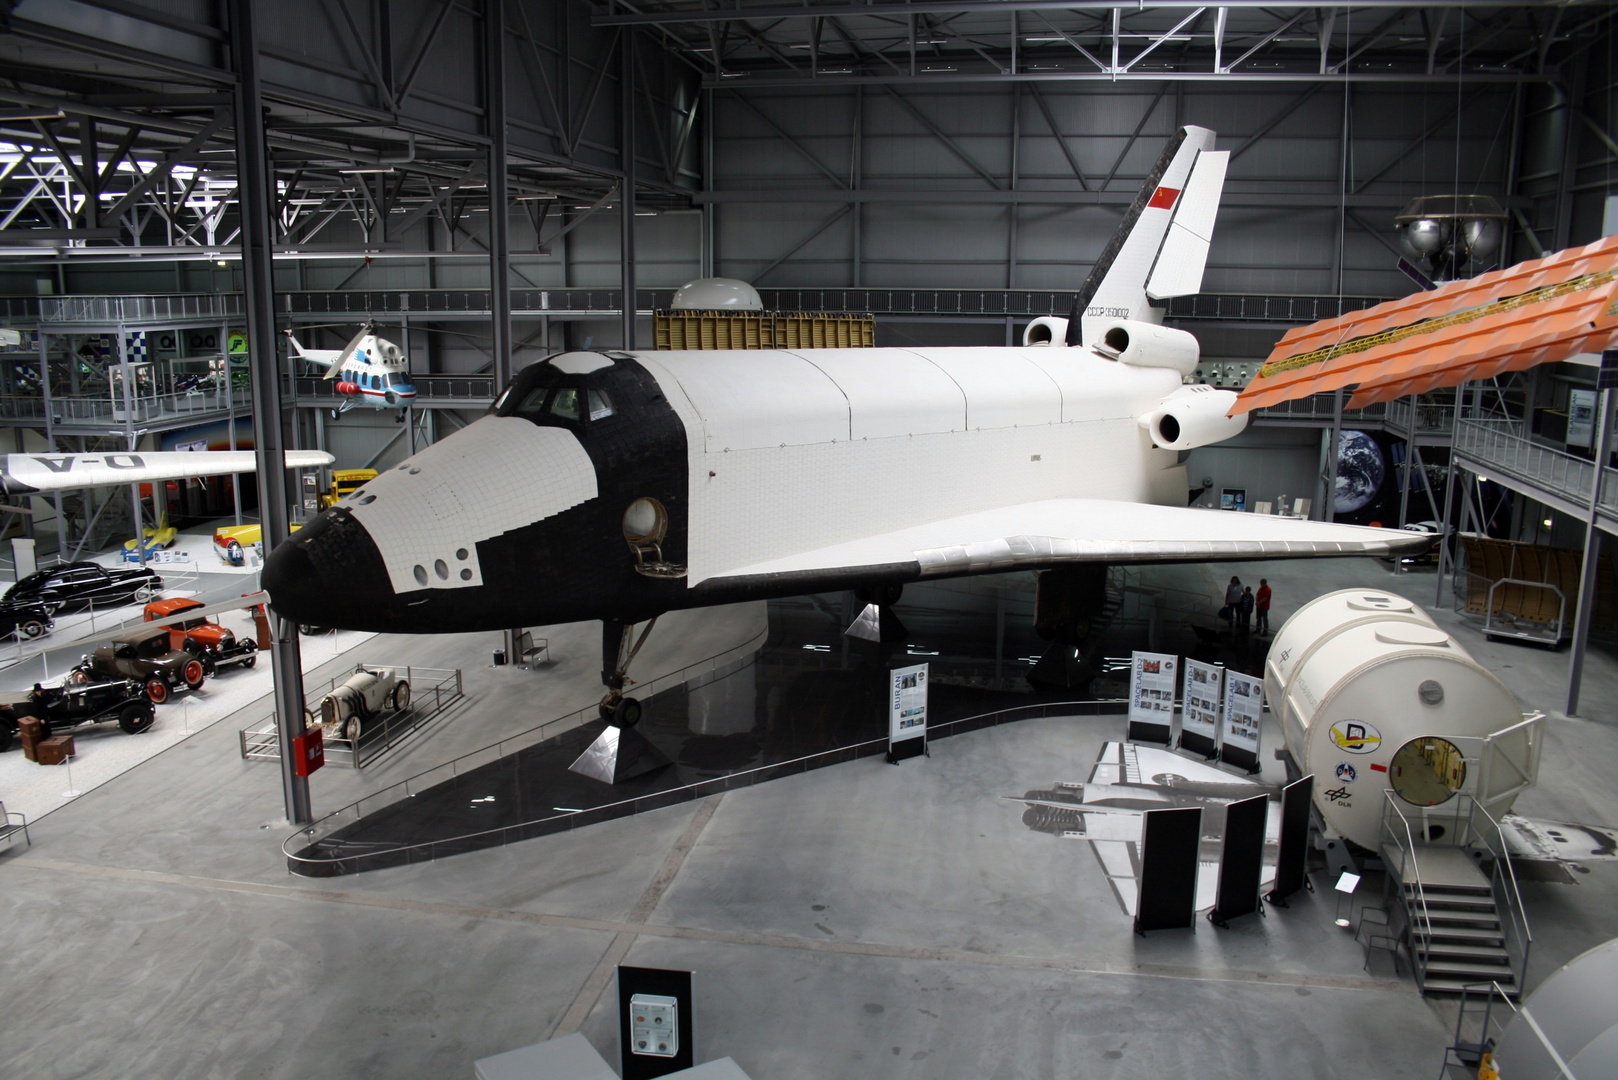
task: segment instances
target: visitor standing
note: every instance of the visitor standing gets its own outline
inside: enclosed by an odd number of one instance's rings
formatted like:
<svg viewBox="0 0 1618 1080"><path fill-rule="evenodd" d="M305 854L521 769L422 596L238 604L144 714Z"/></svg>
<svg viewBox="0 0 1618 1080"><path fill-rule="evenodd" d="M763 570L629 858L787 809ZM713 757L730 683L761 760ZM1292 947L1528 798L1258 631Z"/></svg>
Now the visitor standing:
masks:
<svg viewBox="0 0 1618 1080"><path fill-rule="evenodd" d="M1237 604L1240 631L1245 637L1249 632L1253 613L1255 609L1255 598L1251 587L1246 587L1243 592Z"/></svg>
<svg viewBox="0 0 1618 1080"><path fill-rule="evenodd" d="M1269 612L1271 604L1272 590L1268 585L1266 579L1261 579L1259 588L1255 596L1256 632L1263 634L1269 632Z"/></svg>
<svg viewBox="0 0 1618 1080"><path fill-rule="evenodd" d="M1243 588L1238 577L1232 576L1226 590L1224 606L1219 615L1234 629L1236 613L1242 596Z"/></svg>

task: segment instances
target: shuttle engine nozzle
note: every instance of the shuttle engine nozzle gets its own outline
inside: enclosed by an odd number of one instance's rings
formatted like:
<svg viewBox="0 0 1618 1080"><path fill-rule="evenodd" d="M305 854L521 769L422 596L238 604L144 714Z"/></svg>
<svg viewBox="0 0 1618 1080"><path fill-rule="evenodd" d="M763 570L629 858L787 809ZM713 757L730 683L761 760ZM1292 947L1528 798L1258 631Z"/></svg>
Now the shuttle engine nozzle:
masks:
<svg viewBox="0 0 1618 1080"><path fill-rule="evenodd" d="M1148 432L1157 447L1168 450L1187 450L1219 442L1232 437L1245 429L1247 414L1232 418L1227 415L1238 397L1233 391L1215 389L1204 385L1184 386L1167 398L1155 409L1141 418L1140 423Z"/></svg>
<svg viewBox="0 0 1618 1080"><path fill-rule="evenodd" d="M1200 350L1197 338L1188 332L1151 323L1132 320L1116 320L1106 324L1092 346L1097 354L1132 366L1166 368L1178 371L1182 376L1191 374L1199 363Z"/></svg>

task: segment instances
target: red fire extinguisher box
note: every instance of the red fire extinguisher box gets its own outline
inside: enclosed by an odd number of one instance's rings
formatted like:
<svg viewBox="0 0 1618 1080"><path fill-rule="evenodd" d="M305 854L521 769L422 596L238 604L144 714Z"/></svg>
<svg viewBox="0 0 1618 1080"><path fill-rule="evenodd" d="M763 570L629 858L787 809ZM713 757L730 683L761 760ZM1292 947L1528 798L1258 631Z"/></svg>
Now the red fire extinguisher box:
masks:
<svg viewBox="0 0 1618 1080"><path fill-rule="evenodd" d="M293 748L295 772L299 777L307 777L324 765L323 734L321 726L312 726L293 739Z"/></svg>

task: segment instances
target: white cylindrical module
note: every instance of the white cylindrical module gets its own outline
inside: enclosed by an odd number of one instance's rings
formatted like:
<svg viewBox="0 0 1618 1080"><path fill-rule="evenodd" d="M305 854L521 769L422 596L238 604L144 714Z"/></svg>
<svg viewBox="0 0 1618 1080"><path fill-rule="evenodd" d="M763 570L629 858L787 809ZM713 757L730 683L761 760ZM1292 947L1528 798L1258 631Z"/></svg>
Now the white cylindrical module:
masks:
<svg viewBox="0 0 1618 1080"><path fill-rule="evenodd" d="M1521 723L1523 716L1512 694L1416 604L1381 590L1344 590L1320 597L1298 610L1278 632L1266 662L1266 698L1282 724L1286 748L1300 770L1315 775L1314 802L1327 826L1352 843L1374 851L1379 845L1386 792L1391 788L1412 817L1461 793L1473 796L1497 817L1510 807L1498 797L1522 782L1513 770L1481 767L1485 738ZM1516 732L1495 749L1514 761L1529 762L1528 733Z"/></svg>

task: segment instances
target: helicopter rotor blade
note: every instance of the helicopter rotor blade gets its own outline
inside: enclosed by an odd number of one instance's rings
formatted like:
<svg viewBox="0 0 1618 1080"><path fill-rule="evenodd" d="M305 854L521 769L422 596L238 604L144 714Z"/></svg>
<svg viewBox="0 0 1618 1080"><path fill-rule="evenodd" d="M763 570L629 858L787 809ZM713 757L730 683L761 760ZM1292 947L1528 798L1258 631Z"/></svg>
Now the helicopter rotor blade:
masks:
<svg viewBox="0 0 1618 1080"><path fill-rule="evenodd" d="M328 370L324 378L329 381L336 376L341 368L354 354L365 337L371 333L373 324L368 320L350 341Z"/></svg>

